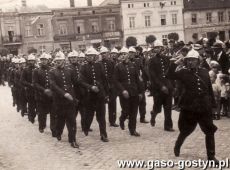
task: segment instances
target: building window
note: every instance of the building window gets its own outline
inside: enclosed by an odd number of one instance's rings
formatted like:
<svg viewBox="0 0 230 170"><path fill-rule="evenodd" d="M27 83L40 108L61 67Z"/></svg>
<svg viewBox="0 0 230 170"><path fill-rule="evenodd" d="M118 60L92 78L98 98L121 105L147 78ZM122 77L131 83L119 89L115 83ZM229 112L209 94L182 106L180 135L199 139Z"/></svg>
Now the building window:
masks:
<svg viewBox="0 0 230 170"><path fill-rule="evenodd" d="M109 20L108 23L108 30L111 31L115 31L115 20Z"/></svg>
<svg viewBox="0 0 230 170"><path fill-rule="evenodd" d="M151 26L151 22L150 18L152 17L148 16L145 16L145 27L150 27Z"/></svg>
<svg viewBox="0 0 230 170"><path fill-rule="evenodd" d="M133 8L134 6L134 4L128 4L128 8Z"/></svg>
<svg viewBox="0 0 230 170"><path fill-rule="evenodd" d="M44 32L44 24L38 24L37 27L37 35L40 36L44 36L45 35Z"/></svg>
<svg viewBox="0 0 230 170"><path fill-rule="evenodd" d="M92 33L96 33L100 31L99 30L98 23L97 22L93 22L91 26L92 32Z"/></svg>
<svg viewBox="0 0 230 170"><path fill-rule="evenodd" d="M161 25L166 25L166 15L161 15Z"/></svg>
<svg viewBox="0 0 230 170"><path fill-rule="evenodd" d="M144 7L149 7L149 3L144 3Z"/></svg>
<svg viewBox="0 0 230 170"><path fill-rule="evenodd" d="M78 34L84 34L85 33L84 26L84 21L82 20L76 20L75 23L75 32Z"/></svg>
<svg viewBox="0 0 230 170"><path fill-rule="evenodd" d="M26 25L25 28L25 35L26 37L31 36L32 36L31 27L30 25Z"/></svg>
<svg viewBox="0 0 230 170"><path fill-rule="evenodd" d="M218 20L219 22L223 22L224 20L224 13L222 12L218 12Z"/></svg>
<svg viewBox="0 0 230 170"><path fill-rule="evenodd" d="M162 40L163 44L167 44L168 36L169 35L162 35Z"/></svg>
<svg viewBox="0 0 230 170"><path fill-rule="evenodd" d="M135 17L129 17L129 27L131 28L135 28Z"/></svg>
<svg viewBox="0 0 230 170"><path fill-rule="evenodd" d="M212 21L212 13L208 12L210 13L206 13L206 21L207 23L211 23Z"/></svg>
<svg viewBox="0 0 230 170"><path fill-rule="evenodd" d="M171 1L171 5L176 5L176 1Z"/></svg>
<svg viewBox="0 0 230 170"><path fill-rule="evenodd" d="M46 47L47 46L43 45L39 47L39 51L42 52L42 53L46 51Z"/></svg>
<svg viewBox="0 0 230 170"><path fill-rule="evenodd" d="M81 32L81 27L79 26L77 26L77 33L80 34Z"/></svg>
<svg viewBox="0 0 230 170"><path fill-rule="evenodd" d="M172 14L172 24L175 25L177 24L177 14Z"/></svg>
<svg viewBox="0 0 230 170"><path fill-rule="evenodd" d="M62 35L67 35L67 25L64 23L60 24L59 25L59 34Z"/></svg>
<svg viewBox="0 0 230 170"><path fill-rule="evenodd" d="M192 24L197 24L197 14L192 14Z"/></svg>

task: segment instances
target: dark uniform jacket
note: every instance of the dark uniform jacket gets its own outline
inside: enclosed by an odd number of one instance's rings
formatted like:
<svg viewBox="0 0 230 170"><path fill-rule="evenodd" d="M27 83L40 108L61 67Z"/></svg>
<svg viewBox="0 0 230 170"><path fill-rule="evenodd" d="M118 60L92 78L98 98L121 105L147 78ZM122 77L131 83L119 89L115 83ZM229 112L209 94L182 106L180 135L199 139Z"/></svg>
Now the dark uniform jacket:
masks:
<svg viewBox="0 0 230 170"><path fill-rule="evenodd" d="M44 93L45 89L51 89L50 85L49 74L49 70L50 70L49 66L41 66L41 67L34 70L33 75L33 82L35 90L35 97L36 101L44 103L51 102L51 97L49 97Z"/></svg>
<svg viewBox="0 0 230 170"><path fill-rule="evenodd" d="M14 87L18 88L16 89L18 90L22 90L20 89L24 88L23 82L21 80L21 78L20 80L23 71L20 69L15 69L13 75L12 74L14 81Z"/></svg>
<svg viewBox="0 0 230 170"><path fill-rule="evenodd" d="M32 79L32 75L35 68L35 66L28 66L30 67L25 67L27 68L23 69L21 77L21 81L23 85L27 88L26 92L28 97L34 97L35 93L34 94L34 89Z"/></svg>
<svg viewBox="0 0 230 170"><path fill-rule="evenodd" d="M82 65L80 71L80 75L79 79L82 86L85 87L90 94L94 94L98 96L99 97L106 98L104 97L108 96L108 90L109 92L108 84L107 80L105 76L105 72L101 63L87 63ZM92 86L97 86L99 89L99 93L95 93L91 91Z"/></svg>
<svg viewBox="0 0 230 170"><path fill-rule="evenodd" d="M119 95L121 95L124 90L128 91L129 95L132 96L137 96L137 95L142 93L144 89L139 78L138 70L132 62L128 62L128 63L121 62L115 66L115 72L114 76L116 88L118 89Z"/></svg>
<svg viewBox="0 0 230 170"><path fill-rule="evenodd" d="M78 100L80 100L84 97L85 93L85 89L79 84L76 84L74 85L75 95ZM79 79L80 71L80 69L81 65L76 63L77 64L70 64L69 67L72 72L72 73L76 79Z"/></svg>
<svg viewBox="0 0 230 170"><path fill-rule="evenodd" d="M182 108L193 111L202 111L206 112L210 109L216 106L211 83L209 75L208 70L207 70L203 68L198 68L197 71L193 71L186 68L185 67L178 71L175 71L177 65L173 63L170 67L167 77L171 79L178 80L182 83L184 89L181 95L181 99L179 105Z"/></svg>
<svg viewBox="0 0 230 170"><path fill-rule="evenodd" d="M57 68L50 70L49 74L50 78L50 85L53 92L53 100L55 104L60 105L69 105L76 104L77 102L75 95L74 89L74 85L78 83L76 78L73 73L69 68L65 67L63 68ZM74 101L70 101L64 97L65 93L69 93L74 99Z"/></svg>
<svg viewBox="0 0 230 170"><path fill-rule="evenodd" d="M153 94L161 91L162 86L166 86L168 88L169 92L172 92L173 88L173 86L170 80L166 78L166 74L167 74L170 62L168 57L164 56L160 56L158 53L156 56L152 57L149 61L149 77L151 84L152 95Z"/></svg>
<svg viewBox="0 0 230 170"><path fill-rule="evenodd" d="M109 85L109 88L112 88L114 84L113 76L114 72L115 63L113 61L105 59L102 59L101 63L103 67L105 72L105 76L107 81Z"/></svg>

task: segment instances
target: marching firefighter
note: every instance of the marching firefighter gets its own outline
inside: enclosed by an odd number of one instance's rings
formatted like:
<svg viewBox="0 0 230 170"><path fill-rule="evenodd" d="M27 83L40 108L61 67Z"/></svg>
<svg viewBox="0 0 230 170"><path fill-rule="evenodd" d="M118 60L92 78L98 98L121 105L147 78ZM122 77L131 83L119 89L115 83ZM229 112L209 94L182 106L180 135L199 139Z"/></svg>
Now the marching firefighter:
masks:
<svg viewBox="0 0 230 170"><path fill-rule="evenodd" d="M72 148L79 148L79 146L76 142L76 109L77 99L76 99L73 86L77 83L77 78L73 75L71 70L70 69L65 67L65 57L64 55L60 50L56 55L54 60L56 68L55 68L49 72L50 74L50 81L51 89L53 92L54 111L57 117L56 126L56 132L57 140L59 141L61 140L61 136L63 132L65 124L66 124L68 132L68 140Z"/></svg>
<svg viewBox="0 0 230 170"><path fill-rule="evenodd" d="M50 69L49 64L49 55L45 53L43 53L40 57L40 67L34 70L33 75L33 82L35 90L35 97L37 105L37 109L39 126L39 130L42 134L43 133L46 126L47 114L50 114L50 127L52 134L53 137L56 137L55 120L55 115L53 111L52 110L52 93L50 85L49 74Z"/></svg>
<svg viewBox="0 0 230 170"><path fill-rule="evenodd" d="M84 129L85 117L85 113L84 98L85 89L84 88L80 86L75 84L74 88L75 92L75 95L78 101L78 104L76 110L76 117L79 111L80 112L81 118L81 124L82 132ZM81 65L78 63L78 59L79 55L77 51L74 50L68 54L68 59L70 64L69 67L73 73L76 78L78 79L79 77L80 69Z"/></svg>
<svg viewBox="0 0 230 170"><path fill-rule="evenodd" d="M212 108L216 106L210 79L208 72L206 69L199 67L199 53L193 49L188 52L187 57L184 57L184 64L186 66L181 69L176 71L177 66L183 59L183 58L176 61L170 66L169 71L167 77L171 79L178 80L182 83L184 88L183 92L181 96L181 101L179 104L180 109L181 109L179 117L178 125L180 133L175 144L174 151L175 156L179 156L181 147L184 141L194 130L198 123L205 136L205 140L208 160L214 160L216 164L218 162L215 156L215 143L214 134L218 128L213 124L212 115Z"/></svg>
<svg viewBox="0 0 230 170"><path fill-rule="evenodd" d="M141 55L139 51L137 53L137 51L134 47L130 47L129 50L129 59L134 65L137 68L138 72L139 79L141 83L144 89L145 84L144 86L143 75L143 63L142 56L139 55ZM139 102L139 107L138 105L140 117L140 123L148 123L150 122L146 121L145 117L146 113L146 105L145 90L143 90L142 96L143 96L141 100ZM140 50L141 47L135 47Z"/></svg>
<svg viewBox="0 0 230 170"><path fill-rule="evenodd" d="M36 115L36 108L35 93L32 81L32 74L35 68L36 59L35 55L31 54L30 54L27 59L27 67L22 71L21 80L22 84L26 87L26 93L28 104L28 118L31 123L34 123Z"/></svg>
<svg viewBox="0 0 230 170"><path fill-rule="evenodd" d="M164 47L163 46L162 42L158 40L157 39L154 43L154 52L156 55L149 60L149 76L151 83L151 94L153 95L154 101L153 109L151 112L151 125L155 127L155 119L158 113L160 113L163 105L165 118L164 125L164 130L170 132L174 131L173 126L172 117L171 119L172 107L172 96L173 88L172 84L170 80L166 78L166 74L170 63L169 58L166 56L161 54L162 51Z"/></svg>
<svg viewBox="0 0 230 170"><path fill-rule="evenodd" d="M116 127L120 126L116 124L116 97L117 99L116 90L114 84L113 78L114 70L115 63L111 60L109 58L109 51L106 47L102 46L100 49L100 53L102 58L101 62L103 66L105 73L106 81L108 82L109 88L109 99L108 104L109 120L110 126Z"/></svg>
<svg viewBox="0 0 230 170"><path fill-rule="evenodd" d="M107 135L106 129L105 110L105 103L108 97L107 98L108 92L108 85L106 81L105 73L101 63L95 62L95 57L96 57L100 54L92 47L86 51L86 57L87 63L81 66L80 75L79 79L81 84L87 89L86 99L86 101L85 127L84 132L87 137L94 115L94 112L96 112L96 116L99 126L101 139L104 143L109 141Z"/></svg>
<svg viewBox="0 0 230 170"><path fill-rule="evenodd" d="M142 95L141 83L139 79L138 71L134 64L130 62L128 52L130 51L125 47L124 47L120 50L121 58L122 62L116 65L115 70L115 81L116 87L118 90L119 97L122 110L122 112L120 118L120 126L123 131L125 127L124 123L125 121L129 116L129 121L128 125L129 131L131 136L135 136L137 137L141 135L136 131L136 123L138 108L139 100L141 100L143 96Z"/></svg>

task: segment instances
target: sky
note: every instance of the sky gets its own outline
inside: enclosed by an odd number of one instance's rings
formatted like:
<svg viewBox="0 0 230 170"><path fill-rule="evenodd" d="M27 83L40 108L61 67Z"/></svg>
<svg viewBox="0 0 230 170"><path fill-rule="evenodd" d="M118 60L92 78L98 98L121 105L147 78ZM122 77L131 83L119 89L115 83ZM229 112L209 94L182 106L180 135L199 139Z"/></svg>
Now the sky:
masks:
<svg viewBox="0 0 230 170"><path fill-rule="evenodd" d="M44 5L50 8L60 8L69 7L69 0L27 0L27 6L31 6ZM21 5L21 0L0 0L0 8L4 10L4 9L11 8L20 7ZM76 7L81 6L86 6L87 4L87 0L75 0L75 5ZM93 5L95 6L100 4L104 0L92 0Z"/></svg>

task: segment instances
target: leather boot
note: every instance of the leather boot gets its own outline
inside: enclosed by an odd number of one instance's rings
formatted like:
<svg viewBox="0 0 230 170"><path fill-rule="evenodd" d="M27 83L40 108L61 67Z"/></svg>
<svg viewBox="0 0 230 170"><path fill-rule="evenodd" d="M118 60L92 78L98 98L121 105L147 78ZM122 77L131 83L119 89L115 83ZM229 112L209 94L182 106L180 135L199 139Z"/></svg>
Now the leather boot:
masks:
<svg viewBox="0 0 230 170"><path fill-rule="evenodd" d="M187 136L185 136L181 134L180 133L175 144L174 151L175 156L178 157L180 156L180 150L183 143Z"/></svg>
<svg viewBox="0 0 230 170"><path fill-rule="evenodd" d="M217 166L219 163L220 162L216 159L215 154L215 139L214 134L212 135L206 135L205 138L206 148L207 152L207 156L208 160L213 161L214 161Z"/></svg>

